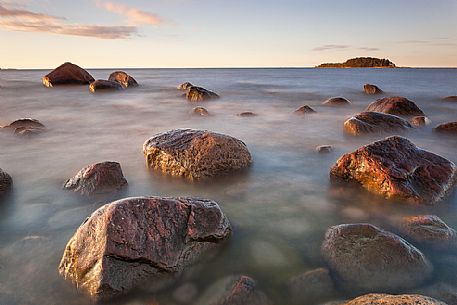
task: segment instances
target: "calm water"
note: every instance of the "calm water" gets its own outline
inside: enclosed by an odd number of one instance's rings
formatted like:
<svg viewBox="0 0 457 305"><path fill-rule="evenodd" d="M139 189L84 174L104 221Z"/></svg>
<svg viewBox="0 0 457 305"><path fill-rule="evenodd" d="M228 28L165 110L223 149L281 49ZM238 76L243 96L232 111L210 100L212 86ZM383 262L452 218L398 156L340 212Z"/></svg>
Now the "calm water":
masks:
<svg viewBox="0 0 457 305"><path fill-rule="evenodd" d="M127 196L153 195L206 197L216 200L230 219L235 231L232 240L217 258L199 266L198 275L190 273L176 283L175 287L190 282L196 284L200 293L216 280L228 275L242 273L254 277L265 292L278 304L289 304L283 285L289 277L323 265L318 251L327 227L340 223L370 222L392 230L391 223L401 215L431 213L441 216L450 226L457 228L457 197L455 192L445 201L434 207L415 207L386 202L359 189L342 191L331 188L328 177L329 169L339 156L382 137L378 135L356 138L344 136L341 127L346 118L363 110L374 98L363 94L362 87L366 82L376 84L386 91L386 95L401 95L415 101L433 122L430 126L403 134L419 146L457 162L457 138L433 134L432 127L441 122L457 120L457 103L439 101L440 97L457 94L457 69L342 69L144 69L127 71L141 83L140 88L123 92L90 94L86 86L45 89L39 79L48 71L0 71L0 126L22 117L37 118L49 128L47 132L35 138L20 138L0 132L0 166L14 178L14 192L0 204L0 304L90 304L91 300L58 275L57 267L67 241L86 217L104 203ZM219 179L210 184L190 183L178 178L166 177L146 169L142 149L143 141L157 133L183 127L206 129L228 134L244 140L253 155L254 163L247 173ZM111 159L120 162L130 186L124 193L98 200L85 199L61 190L62 183L87 164ZM222 99L201 104L212 114L208 117L194 117L189 113L195 105L184 100L176 86L185 80L215 91L221 95ZM148 304L154 294L142 290L112 304ZM336 95L343 95L354 103L350 106L336 109L322 106L321 101ZM295 116L292 111L305 103L312 107L319 113L309 116ZM161 305L178 304L171 299L173 288L157 296ZM436 280L449 280L445 271L456 267L436 265ZM320 155L315 152L315 146L329 143L336 149L330 154ZM94 78L106 78L112 70L90 70ZM256 113L257 117L241 118L235 114L249 110Z"/></svg>

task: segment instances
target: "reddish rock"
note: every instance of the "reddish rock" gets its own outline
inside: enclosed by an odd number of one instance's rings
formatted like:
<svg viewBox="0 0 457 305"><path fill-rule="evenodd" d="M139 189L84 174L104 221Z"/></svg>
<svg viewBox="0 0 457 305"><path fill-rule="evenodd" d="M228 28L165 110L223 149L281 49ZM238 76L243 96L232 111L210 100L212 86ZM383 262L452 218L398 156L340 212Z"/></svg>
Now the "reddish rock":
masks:
<svg viewBox="0 0 457 305"><path fill-rule="evenodd" d="M231 228L228 220L224 215L216 202L204 199L182 198L139 197L123 199L103 206L93 213L78 229L66 246L59 268L59 273L96 298L107 298L127 292L147 280L155 287L163 286L163 280L167 281L180 273L188 266L202 259L202 255L217 247L231 235Z"/></svg>
<svg viewBox="0 0 457 305"><path fill-rule="evenodd" d="M432 205L444 198L454 185L456 178L456 166L450 161L433 153L420 149L407 139L397 136L393 136L362 147L351 153L343 155L331 169L330 175L333 180L339 180L354 181L360 184L369 191L383 196L387 199L403 200L411 203L426 204Z"/></svg>
<svg viewBox="0 0 457 305"><path fill-rule="evenodd" d="M8 173L4 172L0 167L0 196L4 195L5 194L10 191L12 187L13 181L11 177Z"/></svg>
<svg viewBox="0 0 457 305"><path fill-rule="evenodd" d="M457 96L447 96L449 97L444 97L443 100L446 101L453 102L457 101Z"/></svg>
<svg viewBox="0 0 457 305"><path fill-rule="evenodd" d="M420 295L399 295L377 294L366 294L368 295L361 296L351 301L343 303L342 305L447 305L447 304L429 297Z"/></svg>
<svg viewBox="0 0 457 305"><path fill-rule="evenodd" d="M137 82L133 77L122 71L117 71L112 73L111 73L108 79L109 81L113 81L118 83L124 88L133 87L137 87L139 86Z"/></svg>
<svg viewBox="0 0 457 305"><path fill-rule="evenodd" d="M239 113L238 116L243 117L252 117L256 116L256 114L252 112L241 112L243 113Z"/></svg>
<svg viewBox="0 0 457 305"><path fill-rule="evenodd" d="M330 145L321 145L316 147L316 151L319 153L329 153L333 151L333 147Z"/></svg>
<svg viewBox="0 0 457 305"><path fill-rule="evenodd" d="M429 262L420 251L397 235L380 229L370 224L344 224L328 228L321 249L321 253L340 287L352 293L357 292L382 291L393 292L416 287L426 280L431 274L432 268Z"/></svg>
<svg viewBox="0 0 457 305"><path fill-rule="evenodd" d="M367 107L365 111L375 112L379 112L397 115L414 116L420 116L424 115L423 111L413 102L403 97L397 97L389 97L378 100L372 103Z"/></svg>
<svg viewBox="0 0 457 305"><path fill-rule="evenodd" d="M379 133L400 130L405 130L413 127L407 121L397 116L378 112L363 112L352 117L344 122L344 131L348 134L356 136L369 133Z"/></svg>
<svg viewBox="0 0 457 305"><path fill-rule="evenodd" d="M209 114L209 112L203 107L195 107L192 111L193 114L201 116L208 116Z"/></svg>
<svg viewBox="0 0 457 305"><path fill-rule="evenodd" d="M437 126L434 129L435 132L451 134L457 134L457 122L447 122L449 123L444 123Z"/></svg>
<svg viewBox="0 0 457 305"><path fill-rule="evenodd" d="M426 117L424 116L416 116L410 119L410 124L415 127L417 128L420 127L430 124L431 121Z"/></svg>
<svg viewBox="0 0 457 305"><path fill-rule="evenodd" d="M116 162L105 161L103 162L90 165L82 169L72 178L66 181L64 188L84 195L88 195L108 193L118 191L127 185L127 181L124 177L120 164Z"/></svg>
<svg viewBox="0 0 457 305"><path fill-rule="evenodd" d="M208 100L219 98L219 96L215 93L200 87L192 86L188 88L186 95L187 100L193 102L207 101Z"/></svg>
<svg viewBox="0 0 457 305"><path fill-rule="evenodd" d="M67 62L58 67L48 74L42 78L44 86L48 87L52 87L56 85L80 85L89 84L94 81L94 78L85 70L78 66L71 63Z"/></svg>
<svg viewBox="0 0 457 305"><path fill-rule="evenodd" d="M305 106L302 106L296 110L294 112L298 114L305 114L316 113L316 111L309 106L307 105L303 105Z"/></svg>
<svg viewBox="0 0 457 305"><path fill-rule="evenodd" d="M364 90L365 94L370 95L382 94L383 92L380 88L375 85L369 84L365 84L364 86Z"/></svg>
<svg viewBox="0 0 457 305"><path fill-rule="evenodd" d="M251 164L251 156L245 144L241 141L233 137L204 130L182 129L176 129L155 136L144 143L143 147L143 151L146 158L147 165L152 168L174 176L181 176L193 180L199 180L227 173L247 167Z"/></svg>
<svg viewBox="0 0 457 305"><path fill-rule="evenodd" d="M348 100L342 97L334 97L329 99L328 99L322 103L325 105L330 106L342 106L351 104L352 103Z"/></svg>
<svg viewBox="0 0 457 305"><path fill-rule="evenodd" d="M338 295L328 269L324 268L318 268L291 278L287 283L287 287L290 295L294 303L307 303L314 304L334 298Z"/></svg>
<svg viewBox="0 0 457 305"><path fill-rule="evenodd" d="M120 90L124 89L122 85L119 83L115 81L103 80L96 80L89 85L89 88L90 92L94 93L99 90Z"/></svg>
<svg viewBox="0 0 457 305"><path fill-rule="evenodd" d="M177 87L179 90L187 90L191 87L193 87L193 86L190 82L186 82L181 84Z"/></svg>

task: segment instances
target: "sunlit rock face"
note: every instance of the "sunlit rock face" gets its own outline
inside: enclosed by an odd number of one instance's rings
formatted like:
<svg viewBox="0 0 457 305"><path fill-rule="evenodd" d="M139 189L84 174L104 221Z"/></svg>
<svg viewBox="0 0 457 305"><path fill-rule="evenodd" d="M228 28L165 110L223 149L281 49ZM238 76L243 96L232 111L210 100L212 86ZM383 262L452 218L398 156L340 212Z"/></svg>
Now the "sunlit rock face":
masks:
<svg viewBox="0 0 457 305"><path fill-rule="evenodd" d="M80 85L89 84L95 80L87 71L76 65L71 63L67 62L58 67L48 74L42 78L43 85L47 87L52 87L58 85Z"/></svg>
<svg viewBox="0 0 457 305"><path fill-rule="evenodd" d="M138 87L139 86L136 80L125 72L121 71L114 71L116 72L111 73L108 79L109 81L113 81L118 83L124 88L134 87Z"/></svg>
<svg viewBox="0 0 457 305"><path fill-rule="evenodd" d="M209 114L208 110L203 107L196 107L192 110L192 114L196 115L197 116L208 116Z"/></svg>
<svg viewBox="0 0 457 305"><path fill-rule="evenodd" d="M378 112L363 112L350 118L344 122L344 129L345 133L355 136L370 133L379 133L400 130L405 130L412 127L410 123L402 118L394 115L386 114Z"/></svg>
<svg viewBox="0 0 457 305"><path fill-rule="evenodd" d="M430 119L429 119L425 116L415 116L410 119L410 123L412 126L417 128L422 127L431 123Z"/></svg>
<svg viewBox="0 0 457 305"><path fill-rule="evenodd" d="M343 97L332 97L334 98L330 98L323 102L323 105L332 106L341 106L350 105L351 103L350 101Z"/></svg>
<svg viewBox="0 0 457 305"><path fill-rule="evenodd" d="M372 103L367 107L365 111L372 112L379 112L397 115L413 116L417 116L424 115L424 112L413 102L404 97L400 97L396 96L397 97L389 97L378 100Z"/></svg>
<svg viewBox="0 0 457 305"><path fill-rule="evenodd" d="M213 92L203 88L194 86L192 86L187 89L186 97L188 101L193 102L197 102L210 100L220 98L218 97L220 96Z"/></svg>
<svg viewBox="0 0 457 305"><path fill-rule="evenodd" d="M96 80L89 85L89 91L93 93L94 93L101 90L105 91L108 90L120 90L124 89L122 85L119 83L115 81L103 80Z"/></svg>
<svg viewBox="0 0 457 305"><path fill-rule="evenodd" d="M247 167L251 164L251 155L243 142L230 136L204 130L182 129L176 129L155 136L145 142L143 146L143 151L146 158L147 165L152 168L174 176L181 176L193 180L199 180L224 174Z"/></svg>
<svg viewBox="0 0 457 305"><path fill-rule="evenodd" d="M109 193L121 190L121 189L127 185L127 181L124 177L120 164L116 162L107 161L90 165L82 169L72 178L66 181L64 188L84 195L88 195Z"/></svg>
<svg viewBox="0 0 457 305"><path fill-rule="evenodd" d="M330 177L334 182L349 181L357 182L370 192L378 194L386 198L404 201L411 203L432 205L443 199L454 186L456 178L456 167L454 163L438 155L421 149L405 138L393 136L362 147L351 153L343 155L330 170Z"/></svg>
<svg viewBox="0 0 457 305"><path fill-rule="evenodd" d="M186 82L181 84L177 87L177 89L182 90L187 90L191 87L193 87L193 86L190 82Z"/></svg>
<svg viewBox="0 0 457 305"><path fill-rule="evenodd" d="M457 121L455 122L450 122L441 124L435 127L434 130L435 132L451 134L457 135Z"/></svg>
<svg viewBox="0 0 457 305"><path fill-rule="evenodd" d="M318 268L290 278L286 284L289 294L289 296L293 302L297 304L302 303L307 303L317 304L320 302L332 299L338 295L334 284L328 269L324 268Z"/></svg>
<svg viewBox="0 0 457 305"><path fill-rule="evenodd" d="M74 282L77 286L96 298L109 298L126 292L148 280L148 287L157 289L167 284L188 266L203 259L207 253L218 248L231 234L231 225L215 201L203 199L155 197L137 197L123 199L103 206L96 211L80 226L67 245L59 267L60 274Z"/></svg>
<svg viewBox="0 0 457 305"><path fill-rule="evenodd" d="M395 292L416 287L425 281L431 275L432 267L429 262L419 250L398 236L369 224L345 224L331 227L327 231L321 249L321 254L334 275L339 287L351 293L364 293L372 291Z"/></svg>
<svg viewBox="0 0 457 305"><path fill-rule="evenodd" d="M364 90L365 94L370 95L382 94L383 92L378 86L370 84L365 84L364 86Z"/></svg>
<svg viewBox="0 0 457 305"><path fill-rule="evenodd" d="M13 181L11 177L8 173L4 172L0 167L0 196L4 195L5 194L10 191L12 187Z"/></svg>
<svg viewBox="0 0 457 305"><path fill-rule="evenodd" d="M342 303L341 305L448 305L445 303L437 300L426 296L418 295L399 295L377 294L370 294L361 296L351 301Z"/></svg>

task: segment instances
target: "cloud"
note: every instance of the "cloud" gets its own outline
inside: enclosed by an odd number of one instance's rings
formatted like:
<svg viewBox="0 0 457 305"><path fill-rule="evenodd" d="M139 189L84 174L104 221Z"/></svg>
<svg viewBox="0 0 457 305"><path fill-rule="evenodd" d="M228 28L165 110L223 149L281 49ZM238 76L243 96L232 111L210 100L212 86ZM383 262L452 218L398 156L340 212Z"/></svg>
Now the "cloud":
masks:
<svg viewBox="0 0 457 305"><path fill-rule="evenodd" d="M364 51L374 51L372 52L376 51L379 51L380 49L381 48L371 47L359 47L361 48L357 48Z"/></svg>
<svg viewBox="0 0 457 305"><path fill-rule="evenodd" d="M351 46L346 45L328 44L329 45L325 45L318 47L314 48L313 51L323 51L339 49L346 49L350 47Z"/></svg>
<svg viewBox="0 0 457 305"><path fill-rule="evenodd" d="M12 31L39 32L65 35L89 37L103 39L125 39L129 38L137 33L137 28L134 26L109 26L99 25L71 24L67 23L65 18L29 11L29 10L13 8L8 8L0 4L0 29L4 29Z"/></svg>
<svg viewBox="0 0 457 305"><path fill-rule="evenodd" d="M159 25L164 22L158 15L145 11L122 4L119 4L107 1L96 0L96 5L110 12L121 15L127 17L129 24L134 25Z"/></svg>

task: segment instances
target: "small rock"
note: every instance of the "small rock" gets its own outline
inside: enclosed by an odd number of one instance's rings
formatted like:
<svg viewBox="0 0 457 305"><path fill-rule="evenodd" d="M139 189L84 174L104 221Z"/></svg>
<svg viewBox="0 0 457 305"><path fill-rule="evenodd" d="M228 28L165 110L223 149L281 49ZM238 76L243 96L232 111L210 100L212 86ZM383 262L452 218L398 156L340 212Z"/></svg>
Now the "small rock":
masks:
<svg viewBox="0 0 457 305"><path fill-rule="evenodd" d="M5 194L10 191L12 187L13 181L11 177L8 173L4 172L0 167L0 196L4 195Z"/></svg>
<svg viewBox="0 0 457 305"><path fill-rule="evenodd" d="M322 103L325 105L330 106L342 106L351 104L352 103L348 100L342 97L334 97L329 99L328 99Z"/></svg>
<svg viewBox="0 0 457 305"><path fill-rule="evenodd" d="M186 95L187 100L191 101L192 102L197 102L209 100L219 98L219 96L215 93L200 87L193 86L189 88L188 89Z"/></svg>
<svg viewBox="0 0 457 305"><path fill-rule="evenodd" d="M124 89L122 85L119 83L115 81L103 80L96 80L89 85L89 88L90 92L94 93L99 90L120 90Z"/></svg>
<svg viewBox="0 0 457 305"><path fill-rule="evenodd" d="M420 127L430 124L431 122L427 117L423 116L416 116L410 119L410 124L415 127L417 128Z"/></svg>
<svg viewBox="0 0 457 305"><path fill-rule="evenodd" d="M189 89L189 88L194 86L190 83L190 82L186 82L181 84L177 87L177 89L182 90L184 91Z"/></svg>
<svg viewBox="0 0 457 305"><path fill-rule="evenodd" d="M67 62L58 67L48 74L42 78L44 86L48 87L52 87L56 85L80 85L89 84L93 82L94 78L85 70L78 66L71 63Z"/></svg>
<svg viewBox="0 0 457 305"><path fill-rule="evenodd" d="M411 116L423 116L424 112L413 102L406 98L396 96L398 97L389 97L378 100L372 103L367 107L365 111L370 112L380 112L389 114Z"/></svg>
<svg viewBox="0 0 457 305"><path fill-rule="evenodd" d="M319 153L329 153L333 151L333 147L330 145L321 145L316 147L316 151Z"/></svg>
<svg viewBox="0 0 457 305"><path fill-rule="evenodd" d="M317 303L332 299L338 295L328 269L324 268L317 268L317 269L309 271L292 278L287 282L287 286L292 299L296 303Z"/></svg>
<svg viewBox="0 0 457 305"><path fill-rule="evenodd" d="M193 114L201 116L208 116L209 114L209 112L203 107L195 107L192 111Z"/></svg>
<svg viewBox="0 0 457 305"><path fill-rule="evenodd" d="M457 136L457 121L455 122L450 122L441 124L435 127L434 130L436 132L450 134L456 134Z"/></svg>
<svg viewBox="0 0 457 305"><path fill-rule="evenodd" d="M455 102L457 101L457 96L448 96L443 98L444 101Z"/></svg>
<svg viewBox="0 0 457 305"><path fill-rule="evenodd" d="M113 81L118 83L124 88L133 87L137 87L139 86L137 82L133 77L122 71L117 71L112 73L111 73L108 79L109 81Z"/></svg>
<svg viewBox="0 0 457 305"><path fill-rule="evenodd" d="M179 303L184 304L188 304L193 302L197 296L198 294L198 289L195 284L190 283L186 283L174 290L172 295L173 299Z"/></svg>
<svg viewBox="0 0 457 305"><path fill-rule="evenodd" d="M342 305L447 305L447 304L429 297L420 295L398 295L376 294L366 294L368 295L361 296L351 301L343 303Z"/></svg>
<svg viewBox="0 0 457 305"><path fill-rule="evenodd" d="M316 113L316 111L309 106L307 105L303 105L305 106L302 106L293 112L299 114Z"/></svg>
<svg viewBox="0 0 457 305"><path fill-rule="evenodd" d="M364 86L364 90L365 94L370 95L382 94L383 92L380 88L375 85L369 84L365 84Z"/></svg>
<svg viewBox="0 0 457 305"><path fill-rule="evenodd" d="M252 112L241 112L243 113L239 113L238 116L243 117L252 117L256 116L256 114Z"/></svg>
<svg viewBox="0 0 457 305"><path fill-rule="evenodd" d="M370 133L378 133L399 130L404 130L413 127L405 120L397 116L378 112L363 112L352 117L344 122L344 131L348 134L355 136Z"/></svg>
<svg viewBox="0 0 457 305"><path fill-rule="evenodd" d="M20 136L32 136L37 135L45 131L45 127L42 123L35 119L27 118L23 118L25 119L20 119L15 121L9 125L2 128L10 129L14 129L14 134Z"/></svg>

